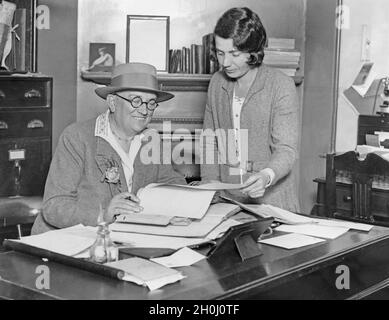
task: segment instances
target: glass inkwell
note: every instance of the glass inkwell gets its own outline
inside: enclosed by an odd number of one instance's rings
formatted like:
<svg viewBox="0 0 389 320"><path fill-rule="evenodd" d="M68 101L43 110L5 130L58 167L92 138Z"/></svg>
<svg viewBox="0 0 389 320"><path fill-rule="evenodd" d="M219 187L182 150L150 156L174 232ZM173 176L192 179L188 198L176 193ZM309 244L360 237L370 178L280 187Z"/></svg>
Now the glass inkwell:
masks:
<svg viewBox="0 0 389 320"><path fill-rule="evenodd" d="M118 259L118 249L113 242L110 236L109 226L108 222L103 221L102 216L103 218L101 205L100 207L100 211L96 241L94 243L90 248L89 253L90 251L90 261L101 264L117 261Z"/></svg>

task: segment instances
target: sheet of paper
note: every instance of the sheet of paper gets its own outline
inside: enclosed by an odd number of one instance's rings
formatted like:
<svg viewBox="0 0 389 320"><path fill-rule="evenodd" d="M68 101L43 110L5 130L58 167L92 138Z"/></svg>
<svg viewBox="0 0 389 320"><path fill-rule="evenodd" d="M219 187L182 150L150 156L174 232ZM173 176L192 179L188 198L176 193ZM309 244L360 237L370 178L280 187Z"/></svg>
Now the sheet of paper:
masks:
<svg viewBox="0 0 389 320"><path fill-rule="evenodd" d="M301 234L296 234L292 233L290 234L284 235L267 239L261 240L258 242L261 243L266 244L283 248L288 249L293 249L302 247L319 243L324 242L325 242L325 240L305 235Z"/></svg>
<svg viewBox="0 0 389 320"><path fill-rule="evenodd" d="M221 182L213 182L211 183L207 183L196 186L187 185L181 186L183 185L174 185L184 188L192 189L197 190L221 191L224 190L237 190L242 189L249 186L250 185L242 184L223 183Z"/></svg>
<svg viewBox="0 0 389 320"><path fill-rule="evenodd" d="M190 266L206 258L205 256L193 250L186 247L178 251L172 255L170 256L151 259L150 260L166 267L173 268L183 267Z"/></svg>
<svg viewBox="0 0 389 320"><path fill-rule="evenodd" d="M104 264L124 271L127 275L122 279L126 281L131 281L136 283L146 285L152 291L171 283L179 281L185 277L179 272L173 269L168 268L156 263L142 258L134 257L135 258L126 259L118 261Z"/></svg>
<svg viewBox="0 0 389 320"><path fill-rule="evenodd" d="M334 220L326 219L314 219L317 224L322 226L337 227L347 228L355 230L368 232L375 226L360 223L356 223L347 221Z"/></svg>
<svg viewBox="0 0 389 320"><path fill-rule="evenodd" d="M122 223L115 223L110 226L110 230L117 232L127 232L160 235L192 238L201 238L205 237L215 228L228 216L236 213L241 209L237 206L232 204L219 203L210 206L205 216L200 220L193 221L188 225L169 225L165 227L148 225L142 225Z"/></svg>
<svg viewBox="0 0 389 320"><path fill-rule="evenodd" d="M88 248L92 246L95 240L95 236L94 238L83 237L82 235L75 235L67 234L62 232L54 231L50 231L43 234L26 237L24 237L19 241L28 245L36 247L61 254L68 256L74 256L84 251Z"/></svg>
<svg viewBox="0 0 389 320"><path fill-rule="evenodd" d="M137 195L140 200L140 204L144 209L141 214L156 215L162 215L172 217L185 217L195 219L201 219L206 213L216 191L200 190L194 190L186 187L165 185L152 184L140 190Z"/></svg>
<svg viewBox="0 0 389 320"><path fill-rule="evenodd" d="M231 227L243 224L242 222L239 222L233 219L229 219L223 222L208 234L207 237L208 239L213 240L217 239L224 235L224 233L228 231Z"/></svg>
<svg viewBox="0 0 389 320"><path fill-rule="evenodd" d="M299 215L283 209L270 205L263 205L265 204L259 206L261 207L257 210L260 210L264 213L273 217L278 221L288 224L305 224L314 222L313 219L305 216Z"/></svg>
<svg viewBox="0 0 389 320"><path fill-rule="evenodd" d="M346 233L350 228L334 227L325 226L314 224L302 224L300 225L281 225L274 230L290 233L295 233L307 235L315 237L323 238L328 239L334 239Z"/></svg>

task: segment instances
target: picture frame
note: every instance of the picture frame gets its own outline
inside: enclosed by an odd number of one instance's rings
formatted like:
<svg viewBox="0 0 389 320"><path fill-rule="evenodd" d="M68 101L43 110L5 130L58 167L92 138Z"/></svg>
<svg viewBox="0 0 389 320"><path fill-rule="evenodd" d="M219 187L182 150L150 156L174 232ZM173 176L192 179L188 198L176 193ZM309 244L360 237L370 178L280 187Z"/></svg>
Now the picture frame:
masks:
<svg viewBox="0 0 389 320"><path fill-rule="evenodd" d="M86 71L95 72L111 72L115 66L115 53L116 47L115 43L90 43L89 48L89 65Z"/></svg>
<svg viewBox="0 0 389 320"><path fill-rule="evenodd" d="M127 15L127 34L126 38L127 43L126 48L126 63L133 62L141 62L150 64L156 67L158 72L168 72L169 55L170 17L168 16L133 15Z"/></svg>
<svg viewBox="0 0 389 320"><path fill-rule="evenodd" d="M9 74L18 73L37 72L37 51L36 18L36 10L37 0L4 0L0 5L8 5L8 10L3 10L2 19L7 21L5 25L3 20L3 28L0 28L7 34L3 34L3 40L6 39L4 43L0 47L0 74ZM16 5L15 10L10 8L10 4ZM9 20L12 23L8 24Z"/></svg>

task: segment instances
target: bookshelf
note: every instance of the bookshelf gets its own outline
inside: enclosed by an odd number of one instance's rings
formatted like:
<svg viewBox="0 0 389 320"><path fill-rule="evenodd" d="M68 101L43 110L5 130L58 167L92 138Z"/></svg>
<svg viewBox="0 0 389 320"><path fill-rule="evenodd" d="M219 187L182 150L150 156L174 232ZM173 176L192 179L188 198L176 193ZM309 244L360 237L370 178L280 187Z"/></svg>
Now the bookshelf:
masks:
<svg viewBox="0 0 389 320"><path fill-rule="evenodd" d="M168 91L207 91L210 80L213 75L205 74L180 74L182 73L174 74L166 73L158 74L158 79L160 83L161 89ZM111 79L111 73L105 72L86 72L82 71L81 74L81 78L86 81L90 81L97 84L108 85ZM296 86L300 86L302 84L304 77L302 76L293 76Z"/></svg>

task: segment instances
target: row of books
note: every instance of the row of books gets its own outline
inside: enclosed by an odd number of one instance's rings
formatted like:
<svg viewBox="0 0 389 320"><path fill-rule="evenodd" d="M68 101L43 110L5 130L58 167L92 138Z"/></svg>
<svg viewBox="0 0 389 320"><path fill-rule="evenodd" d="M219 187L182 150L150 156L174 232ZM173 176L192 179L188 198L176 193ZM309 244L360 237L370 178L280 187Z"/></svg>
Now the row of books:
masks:
<svg viewBox="0 0 389 320"><path fill-rule="evenodd" d="M268 38L268 45L265 50L264 64L271 66L278 69L289 76L295 76L300 66L301 52L297 51L295 47L295 39L291 38Z"/></svg>
<svg viewBox="0 0 389 320"><path fill-rule="evenodd" d="M175 49L169 51L169 73L203 74L212 74L218 71L219 67L218 62L214 54L214 38L213 34L208 34L203 36L201 45L197 44L193 44L189 47L182 47L182 49Z"/></svg>
<svg viewBox="0 0 389 320"><path fill-rule="evenodd" d="M173 49L169 51L169 73L200 74L212 74L219 70L219 65L215 56L214 39L213 34L207 34L202 39L202 44L193 44L189 47L182 47L182 49ZM301 53L295 49L295 39L273 38L269 38L268 45L265 50L264 64L278 69L289 76L295 76L300 65Z"/></svg>

